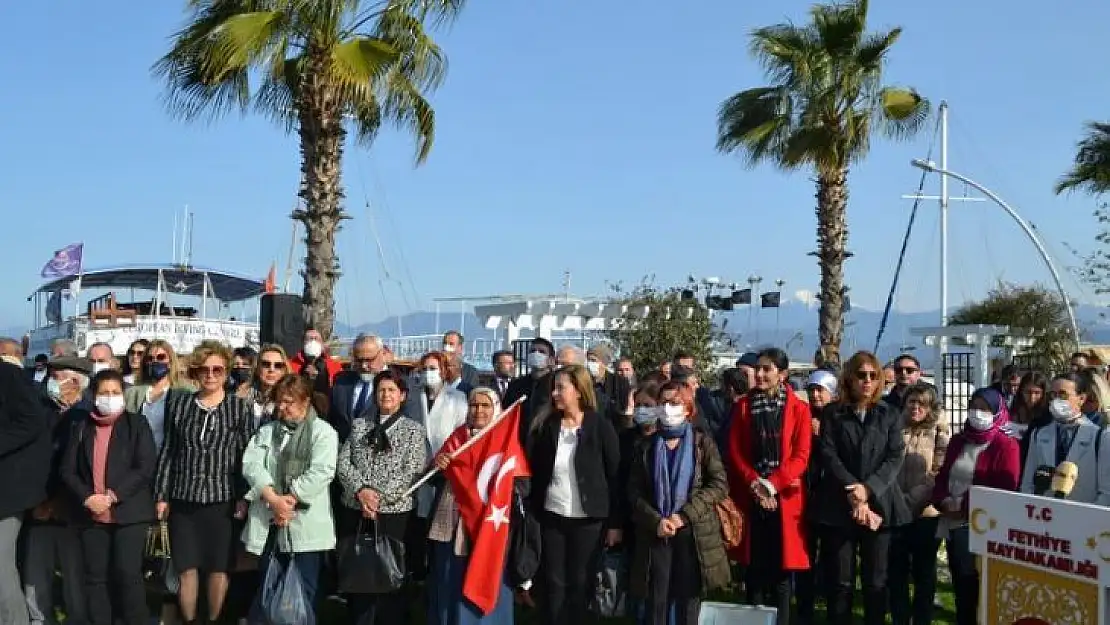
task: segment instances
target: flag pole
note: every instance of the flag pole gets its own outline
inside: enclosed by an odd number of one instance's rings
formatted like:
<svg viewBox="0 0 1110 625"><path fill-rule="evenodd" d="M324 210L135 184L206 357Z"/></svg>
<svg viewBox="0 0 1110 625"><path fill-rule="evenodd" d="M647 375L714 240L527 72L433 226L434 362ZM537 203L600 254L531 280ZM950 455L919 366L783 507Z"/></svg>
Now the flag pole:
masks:
<svg viewBox="0 0 1110 625"><path fill-rule="evenodd" d="M483 428L468 440L451 453L449 457L453 460L479 441L498 424L517 406L527 399L526 394L515 401L492 420L487 426ZM433 466L431 470L423 476L404 493L396 499L403 499L410 496L431 479L441 469Z"/></svg>

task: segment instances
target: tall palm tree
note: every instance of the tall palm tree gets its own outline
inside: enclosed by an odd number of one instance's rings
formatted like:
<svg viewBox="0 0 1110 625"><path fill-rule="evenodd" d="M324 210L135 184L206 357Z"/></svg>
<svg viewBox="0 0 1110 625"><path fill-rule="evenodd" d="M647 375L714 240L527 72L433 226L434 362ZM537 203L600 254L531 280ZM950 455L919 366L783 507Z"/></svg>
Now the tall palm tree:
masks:
<svg viewBox="0 0 1110 625"><path fill-rule="evenodd" d="M345 139L349 130L362 145L369 146L387 122L409 131L416 137L416 164L424 162L433 146L435 130L434 112L425 95L441 83L446 69L445 56L426 31L426 25L455 18L461 10L465 0L186 0L188 24L174 36L171 48L152 68L167 84L167 106L172 114L187 121L214 118L233 111L254 111L270 117L299 137L301 157L300 197L304 203L291 216L305 226L304 305L307 322L328 338L334 327L334 289L340 273L335 247L336 234L344 218L341 168Z"/></svg>
<svg viewBox="0 0 1110 625"><path fill-rule="evenodd" d="M1055 186L1056 194L1074 190L1082 190L1097 195L1110 191L1110 122L1088 122L1087 127L1087 134L1078 144L1078 149L1071 169L1062 176Z"/></svg>
<svg viewBox="0 0 1110 625"><path fill-rule="evenodd" d="M750 167L766 162L785 170L812 168L816 174L817 256L821 274L819 325L819 342L827 357L838 357L844 327L843 310L844 295L843 264L848 257L846 216L849 166L867 155L874 130L894 139L913 135L928 116L929 103L913 89L886 87L881 83L885 57L900 36L901 27L878 33L866 33L868 0L855 0L841 4L815 5L810 10L811 22L805 25L781 24L755 29L751 34L750 51L763 67L770 85L741 91L723 102L719 109L717 148L720 152L745 154Z"/></svg>

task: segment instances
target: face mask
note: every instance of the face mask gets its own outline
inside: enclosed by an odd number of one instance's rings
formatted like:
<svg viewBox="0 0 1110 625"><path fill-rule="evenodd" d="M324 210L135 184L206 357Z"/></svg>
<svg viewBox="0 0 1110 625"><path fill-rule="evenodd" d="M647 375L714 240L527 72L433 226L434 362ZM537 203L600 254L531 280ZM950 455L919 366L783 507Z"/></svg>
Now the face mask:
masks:
<svg viewBox="0 0 1110 625"><path fill-rule="evenodd" d="M453 345L446 345L446 344L442 346L442 350L444 353L451 354L455 353L456 349L457 348Z"/></svg>
<svg viewBox="0 0 1110 625"><path fill-rule="evenodd" d="M304 354L306 357L314 359L319 357L323 352L323 345L319 341L311 340L304 344L303 349Z"/></svg>
<svg viewBox="0 0 1110 625"><path fill-rule="evenodd" d="M640 406L635 409L633 417L634 423L639 426L650 425L655 424L659 419L661 411L656 407L648 407Z"/></svg>
<svg viewBox="0 0 1110 625"><path fill-rule="evenodd" d="M537 351L529 352L528 359L528 366L532 369L545 369L548 365L548 357L545 353Z"/></svg>
<svg viewBox="0 0 1110 625"><path fill-rule="evenodd" d="M601 369L600 363L592 361L587 361L586 366L590 374L594 377L598 377Z"/></svg>
<svg viewBox="0 0 1110 625"><path fill-rule="evenodd" d="M1057 398L1052 400L1049 405L1049 410L1053 417L1058 421L1067 422L1072 420L1077 416L1070 403L1064 399Z"/></svg>
<svg viewBox="0 0 1110 625"><path fill-rule="evenodd" d="M990 429L994 423L994 415L988 411L980 410L970 410L968 415L967 424L971 429L982 432Z"/></svg>
<svg viewBox="0 0 1110 625"><path fill-rule="evenodd" d="M422 372L421 376L421 380L425 387L438 388L442 383L442 378L439 370L429 369Z"/></svg>
<svg viewBox="0 0 1110 625"><path fill-rule="evenodd" d="M111 365L107 363L101 362L94 362L92 366L92 374L95 375L103 371L110 369Z"/></svg>
<svg viewBox="0 0 1110 625"><path fill-rule="evenodd" d="M360 372L359 374L361 381L367 384L373 383L374 378L375 374L368 372Z"/></svg>
<svg viewBox="0 0 1110 625"><path fill-rule="evenodd" d="M664 427L672 428L681 425L686 421L685 414L685 408L682 406L677 406L666 403L663 407L663 413L659 418L659 423Z"/></svg>
<svg viewBox="0 0 1110 625"><path fill-rule="evenodd" d="M49 378L46 384L46 391L49 397L55 400L60 400L62 396L62 391L60 382L57 379Z"/></svg>
<svg viewBox="0 0 1110 625"><path fill-rule="evenodd" d="M113 416L123 413L125 401L123 395L114 395L110 396L104 395L98 395L95 400L95 404L97 412L105 416Z"/></svg>
<svg viewBox="0 0 1110 625"><path fill-rule="evenodd" d="M229 384L233 387L237 387L250 380L251 376L251 370L249 369L237 368L239 369L232 369L229 378Z"/></svg>
<svg viewBox="0 0 1110 625"><path fill-rule="evenodd" d="M169 373L169 364L162 362L152 362L147 365L147 373L148 377L155 381L163 380Z"/></svg>

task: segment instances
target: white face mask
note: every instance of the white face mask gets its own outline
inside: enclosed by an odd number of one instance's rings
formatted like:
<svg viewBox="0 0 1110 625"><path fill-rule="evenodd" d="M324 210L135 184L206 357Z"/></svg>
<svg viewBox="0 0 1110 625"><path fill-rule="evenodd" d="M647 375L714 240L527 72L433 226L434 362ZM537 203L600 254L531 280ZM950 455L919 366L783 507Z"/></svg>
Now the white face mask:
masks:
<svg viewBox="0 0 1110 625"><path fill-rule="evenodd" d="M322 355L323 351L323 346L321 342L315 340L311 340L304 343L303 350L304 354L309 358L315 359Z"/></svg>
<svg viewBox="0 0 1110 625"><path fill-rule="evenodd" d="M431 388L439 388L442 384L442 378L439 370L433 369L427 369L421 373L421 380L424 386Z"/></svg>
<svg viewBox="0 0 1110 625"><path fill-rule="evenodd" d="M456 347L453 345L443 344L442 349L443 353L452 354L456 352Z"/></svg>
<svg viewBox="0 0 1110 625"><path fill-rule="evenodd" d="M111 367L110 363L100 362L94 362L92 365L92 374L95 375L103 371L110 369Z"/></svg>
<svg viewBox="0 0 1110 625"><path fill-rule="evenodd" d="M676 427L681 425L686 421L685 414L685 407L668 404L663 405L663 413L659 419L659 423L664 427Z"/></svg>
<svg viewBox="0 0 1110 625"><path fill-rule="evenodd" d="M123 413L125 402L123 395L98 395L95 399L95 404L97 412L105 416L113 416Z"/></svg>
<svg viewBox="0 0 1110 625"><path fill-rule="evenodd" d="M529 352L528 359L528 366L532 369L545 369L548 365L548 357L545 353L537 351Z"/></svg>
<svg viewBox="0 0 1110 625"><path fill-rule="evenodd" d="M967 422L968 427L974 430L982 432L990 429L994 422L994 415L988 411L974 409L969 411Z"/></svg>
<svg viewBox="0 0 1110 625"><path fill-rule="evenodd" d="M1057 421L1068 422L1078 417L1078 413L1074 411L1072 406L1066 399L1056 398L1051 401L1049 405L1049 411Z"/></svg>
<svg viewBox="0 0 1110 625"><path fill-rule="evenodd" d="M590 374L594 377L598 377L600 373L601 369L600 363L593 361L587 361L586 367Z"/></svg>

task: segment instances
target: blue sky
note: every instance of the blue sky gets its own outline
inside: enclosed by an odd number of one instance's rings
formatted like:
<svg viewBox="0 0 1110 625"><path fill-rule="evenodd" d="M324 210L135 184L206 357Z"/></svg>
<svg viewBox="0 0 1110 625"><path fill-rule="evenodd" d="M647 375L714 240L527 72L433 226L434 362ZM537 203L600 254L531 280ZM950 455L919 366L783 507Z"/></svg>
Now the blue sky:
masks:
<svg viewBox="0 0 1110 625"><path fill-rule="evenodd" d="M460 22L439 37L451 60L448 82L432 97L438 113L438 140L427 165L414 169L409 137L388 130L373 148L349 150L345 171L351 220L339 237L345 271L336 308L341 321L363 322L414 308L430 309L432 298L510 292L558 292L564 270L571 270L573 292L603 294L606 281L634 281L649 273L666 285L694 275L741 279L753 272L786 281L785 291L815 290L813 186L807 173L784 174L767 167L746 170L742 161L714 152L716 108L725 97L765 81L747 53L747 33L754 27L790 19L803 21L810 2L791 0L767 3L708 0L692 3L646 0L637 2L473 1ZM182 2L103 1L2 3L0 22L12 25L0 66L7 87L0 103L0 211L12 218L1 257L10 293L0 304L0 324L26 323L33 314L23 297L37 286L39 269L55 249L76 240L86 243L86 266L170 261L173 213L187 203L196 213L195 263L263 276L273 260L285 266L298 173L297 143L262 118L232 116L214 125L184 125L165 114L150 68L183 18ZM952 103L951 167L989 185L1038 226L1062 264L1071 264L1063 242L1085 250L1095 244L1091 198L1053 196L1052 183L1069 164L1084 120L1110 118L1110 90L1100 56L1110 4L1091 0L1060 3L1047 12L1000 0L872 3L872 28L902 24L906 31L889 59L887 81L914 86L930 98ZM919 174L907 162L929 150L931 131L909 144L880 143L851 173L851 259L846 270L856 305L876 309L884 299L911 203L899 197L916 189ZM995 280L1044 281L1049 277L1018 230L992 204L956 204L951 219L951 298L956 303L982 294ZM933 203L923 206L910 248L898 305L907 311L933 308L937 299L937 212ZM390 269L403 285L389 283L385 305L366 203L371 201ZM1088 302L1095 296L1075 286L1074 296Z"/></svg>

